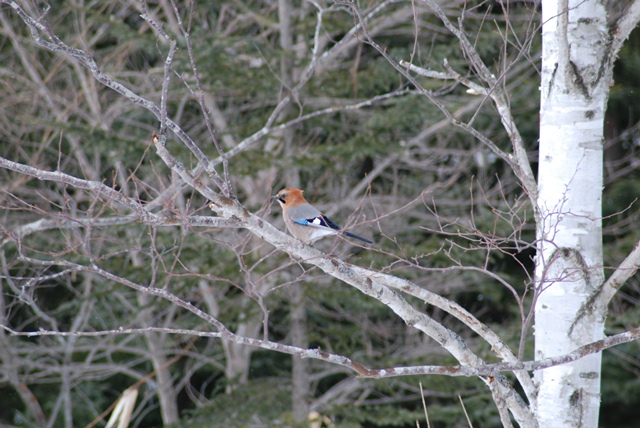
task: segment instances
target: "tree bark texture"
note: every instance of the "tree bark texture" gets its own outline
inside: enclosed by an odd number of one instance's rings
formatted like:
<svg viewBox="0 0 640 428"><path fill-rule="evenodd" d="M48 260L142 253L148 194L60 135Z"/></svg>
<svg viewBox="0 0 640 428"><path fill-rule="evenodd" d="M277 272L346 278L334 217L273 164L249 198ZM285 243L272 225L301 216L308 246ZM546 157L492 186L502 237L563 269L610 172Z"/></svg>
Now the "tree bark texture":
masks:
<svg viewBox="0 0 640 428"><path fill-rule="evenodd" d="M568 353L580 346L603 338L606 309L589 303L604 281L603 267L601 210L603 181L603 121L611 74L606 56L609 49L606 12L601 0L549 0L542 2L543 44L540 126L539 177L539 197L538 252L536 264L535 335L535 360ZM570 364L558 366L536 372L535 380L539 389L535 411L539 427L595 427L598 423L600 399L601 353L596 353Z"/></svg>

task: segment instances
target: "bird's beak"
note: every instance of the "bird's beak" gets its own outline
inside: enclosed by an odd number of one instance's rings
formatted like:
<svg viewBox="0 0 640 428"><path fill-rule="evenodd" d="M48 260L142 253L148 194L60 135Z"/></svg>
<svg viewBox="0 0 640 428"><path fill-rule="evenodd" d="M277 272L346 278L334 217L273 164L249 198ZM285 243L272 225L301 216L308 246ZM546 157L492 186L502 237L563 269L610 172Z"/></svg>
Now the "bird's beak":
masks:
<svg viewBox="0 0 640 428"><path fill-rule="evenodd" d="M276 201L280 201L279 197L277 196L279 195L274 195L269 199Z"/></svg>

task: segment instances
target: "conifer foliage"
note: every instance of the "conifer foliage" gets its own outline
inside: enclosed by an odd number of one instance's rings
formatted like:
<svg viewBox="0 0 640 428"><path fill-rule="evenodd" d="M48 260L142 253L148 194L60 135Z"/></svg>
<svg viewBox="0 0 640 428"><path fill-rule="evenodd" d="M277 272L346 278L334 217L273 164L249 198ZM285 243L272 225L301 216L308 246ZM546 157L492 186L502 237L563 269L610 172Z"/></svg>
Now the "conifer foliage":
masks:
<svg viewBox="0 0 640 428"><path fill-rule="evenodd" d="M635 96L638 36L631 32L640 18L640 1L615 2L606 11L599 1L438 1L432 0L301 1L20 1L0 0L0 216L0 424L19 426L101 426L111 417L135 426L245 427L250 426L377 427L512 426L539 427L565 413L567 426L597 426L601 380L603 425L634 426L638 363L637 330L638 266L636 134ZM271 196L284 187L304 188L306 198L339 224L375 242L364 246L338 235L307 245L289 236ZM569 368L578 373L566 397L554 397L549 379ZM560 286L576 305L566 318L549 322ZM571 152L577 128L595 131ZM586 27L598 40L584 47ZM583 205L571 205L588 193Z"/></svg>

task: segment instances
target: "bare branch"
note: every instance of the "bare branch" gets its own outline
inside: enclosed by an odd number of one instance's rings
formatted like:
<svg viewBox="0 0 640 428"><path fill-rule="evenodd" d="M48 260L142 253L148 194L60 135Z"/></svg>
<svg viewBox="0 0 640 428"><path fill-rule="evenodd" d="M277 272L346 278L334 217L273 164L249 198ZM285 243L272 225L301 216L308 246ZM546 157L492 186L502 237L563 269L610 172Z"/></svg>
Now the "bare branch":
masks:
<svg viewBox="0 0 640 428"><path fill-rule="evenodd" d="M621 287L625 284L627 280L635 274L640 267L640 242L639 242L624 260L610 276L599 290L599 294L597 297L598 303L604 307L606 307Z"/></svg>
<svg viewBox="0 0 640 428"><path fill-rule="evenodd" d="M344 356L335 354L317 349L306 349L264 340L248 338L236 335L225 329L215 332L185 329L164 328L160 327L130 328L121 327L117 329L91 332L62 332L43 330L26 332L22 331L17 331L2 323L1 328L13 335L25 337L52 336L61 337L92 337L110 335L125 335L152 332L202 337L217 338L277 352L320 360L345 367L357 373L359 377L377 379L402 376L429 375L439 375L473 377L495 376L502 372L510 372L521 371L529 372L569 363L580 359L588 355L602 351L621 344L634 341L640 339L640 327L582 346L567 354L533 361L485 364L480 366L427 366L396 367L377 369L369 368ZM169 293L161 293L152 289L149 294L169 297Z"/></svg>
<svg viewBox="0 0 640 428"><path fill-rule="evenodd" d="M452 78L464 84L477 94L490 96L498 110L503 126L510 138L513 150L513 155L504 153L486 138L478 137L471 126L453 121L453 123L469 132L493 150L498 155L507 161L521 181L524 188L534 207L537 207L537 184L529 162L523 139L518 130L509 105L509 98L501 86L501 81L505 76L496 77L483 62L476 50L469 41L464 32L453 24L435 1L431 0L420 0L431 8L448 30L458 38L465 53L481 78L488 84L489 89L485 89L480 85L474 83L453 71L445 60L445 66L449 73L438 73L422 69L411 64L410 71L420 69L420 74L440 79L447 78ZM425 95L441 110L446 114L444 108L431 97L425 90ZM406 67L408 63L400 61L399 65ZM416 85L415 80L411 79L412 84ZM407 73L402 73L409 78Z"/></svg>
<svg viewBox="0 0 640 428"><path fill-rule="evenodd" d="M630 34L637 26L640 21L640 0L633 0L633 1L613 26L611 31L612 37L612 43L609 55L610 67L616 59L619 52L624 42L626 41Z"/></svg>
<svg viewBox="0 0 640 428"><path fill-rule="evenodd" d="M163 118L163 114L160 108L152 102L138 95L122 84L109 77L100 70L97 64L89 54L81 50L69 47L54 34L50 30L47 26L29 16L16 2L8 0L0 0L0 2L11 6L29 28L33 39L38 45L51 51L67 55L88 69L96 80L125 97L135 104L139 105L154 114L159 120ZM167 126L178 138L196 157L207 173L220 189L226 188L224 182L215 169L215 165L211 163L193 140L174 122L166 117ZM40 36L41 31L50 41L45 40Z"/></svg>

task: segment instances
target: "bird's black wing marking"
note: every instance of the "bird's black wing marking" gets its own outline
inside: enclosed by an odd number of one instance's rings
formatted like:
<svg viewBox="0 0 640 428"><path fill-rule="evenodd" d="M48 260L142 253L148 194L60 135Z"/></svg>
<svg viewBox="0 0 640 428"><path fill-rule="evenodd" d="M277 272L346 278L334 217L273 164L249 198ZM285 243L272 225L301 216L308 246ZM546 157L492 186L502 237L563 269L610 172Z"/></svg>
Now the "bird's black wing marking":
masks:
<svg viewBox="0 0 640 428"><path fill-rule="evenodd" d="M340 226L339 226L330 219L324 215L321 215L321 216L317 218L321 221L323 226L331 228L337 230L341 230Z"/></svg>
<svg viewBox="0 0 640 428"><path fill-rule="evenodd" d="M304 226L312 225L321 227L330 228L336 230L341 231L340 227L327 217L323 215L309 219L292 220L296 223L300 224ZM346 236L358 239L369 244L372 244L372 241L349 232L343 231Z"/></svg>

